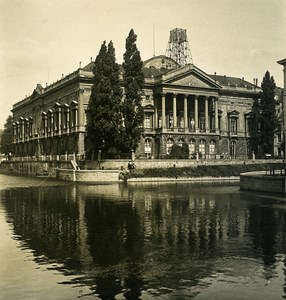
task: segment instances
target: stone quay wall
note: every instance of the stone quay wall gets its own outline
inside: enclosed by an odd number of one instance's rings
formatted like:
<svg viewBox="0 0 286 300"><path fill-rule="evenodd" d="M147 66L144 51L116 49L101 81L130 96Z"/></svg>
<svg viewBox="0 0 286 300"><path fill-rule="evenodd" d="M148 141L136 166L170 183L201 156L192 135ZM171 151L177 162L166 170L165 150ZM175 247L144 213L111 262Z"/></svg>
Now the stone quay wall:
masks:
<svg viewBox="0 0 286 300"><path fill-rule="evenodd" d="M119 171L115 170L81 170L61 169L57 169L56 172L56 178L60 180L77 182L92 183L106 183L119 182Z"/></svg>
<svg viewBox="0 0 286 300"><path fill-rule="evenodd" d="M0 172L4 174L14 175L37 176L48 176L52 178L56 178L56 169L60 168L61 169L74 169L70 161L3 161L0 165Z"/></svg>
<svg viewBox="0 0 286 300"><path fill-rule="evenodd" d="M234 159L219 159L209 160L201 159L197 160L193 159L181 159L177 160L165 159L138 159L134 161L136 169L151 169L160 168L183 167L196 167L200 165L234 165L249 164L274 163L281 163L282 161L281 159L263 160L264 159L254 160L248 159L244 160ZM108 160L102 160L101 162L95 161L80 161L78 162L80 169L85 170L103 169L107 169L111 170L114 169L118 170L122 168L127 169L127 165L130 160L126 159L112 159Z"/></svg>
<svg viewBox="0 0 286 300"><path fill-rule="evenodd" d="M282 193L286 193L285 188L285 175L281 175L277 174L269 175L262 171L263 172L252 172L244 173L240 174L240 188L243 190L258 191L269 192Z"/></svg>

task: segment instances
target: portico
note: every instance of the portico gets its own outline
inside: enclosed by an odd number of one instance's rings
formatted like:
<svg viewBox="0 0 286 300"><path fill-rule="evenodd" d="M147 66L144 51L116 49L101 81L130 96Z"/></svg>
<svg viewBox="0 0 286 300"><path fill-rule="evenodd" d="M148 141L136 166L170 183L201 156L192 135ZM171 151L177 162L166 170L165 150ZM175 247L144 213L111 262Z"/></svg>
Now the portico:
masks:
<svg viewBox="0 0 286 300"><path fill-rule="evenodd" d="M154 106L154 129L162 129L162 133L174 132L175 133L183 132L188 133L190 132L199 134L203 132L207 134L219 134L219 122L218 99L218 95L212 94L198 94L166 91L156 95Z"/></svg>

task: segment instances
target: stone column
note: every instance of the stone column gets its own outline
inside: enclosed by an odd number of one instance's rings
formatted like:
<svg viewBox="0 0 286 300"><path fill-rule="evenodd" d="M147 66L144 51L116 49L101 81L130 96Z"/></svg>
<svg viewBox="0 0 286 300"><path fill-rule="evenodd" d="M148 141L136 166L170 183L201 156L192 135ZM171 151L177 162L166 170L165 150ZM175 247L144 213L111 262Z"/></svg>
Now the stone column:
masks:
<svg viewBox="0 0 286 300"><path fill-rule="evenodd" d="M75 116L74 125L75 131L77 131L78 125L78 106L76 106L75 109Z"/></svg>
<svg viewBox="0 0 286 300"><path fill-rule="evenodd" d="M184 124L185 132L188 128L188 121L187 106L187 95L184 95Z"/></svg>
<svg viewBox="0 0 286 300"><path fill-rule="evenodd" d="M26 123L25 130L26 140L29 141L30 131L30 123L28 119L25 123Z"/></svg>
<svg viewBox="0 0 286 300"><path fill-rule="evenodd" d="M173 127L174 129L177 128L177 100L176 102L177 98L176 99L177 95L175 94L173 94Z"/></svg>
<svg viewBox="0 0 286 300"><path fill-rule="evenodd" d="M61 135L62 131L62 120L61 107L59 107L58 112L58 134Z"/></svg>
<svg viewBox="0 0 286 300"><path fill-rule="evenodd" d="M55 135L54 134L54 116L52 112L51 116L50 121L51 119L50 129L51 127L51 136Z"/></svg>
<svg viewBox="0 0 286 300"><path fill-rule="evenodd" d="M16 125L17 124L13 123L13 142L16 143L16 137L17 139L16 132L17 132L16 129Z"/></svg>
<svg viewBox="0 0 286 300"><path fill-rule="evenodd" d="M198 104L198 97L199 96L195 95L195 132L199 132L199 119Z"/></svg>
<svg viewBox="0 0 286 300"><path fill-rule="evenodd" d="M205 100L205 130L208 134L209 132L209 115L208 102L208 98L206 95Z"/></svg>
<svg viewBox="0 0 286 300"><path fill-rule="evenodd" d="M47 137L48 133L48 126L47 115L45 115L44 118L44 136Z"/></svg>
<svg viewBox="0 0 286 300"><path fill-rule="evenodd" d="M219 99L215 98L215 131L218 135L219 131L219 127L218 114L218 100Z"/></svg>
<svg viewBox="0 0 286 300"><path fill-rule="evenodd" d="M154 126L153 124L154 129L157 129L158 127L158 106L157 99L158 98L154 97Z"/></svg>
<svg viewBox="0 0 286 300"><path fill-rule="evenodd" d="M25 132L24 125L24 121L22 118L21 123L21 135L23 142L24 140Z"/></svg>
<svg viewBox="0 0 286 300"><path fill-rule="evenodd" d="M162 93L162 129L165 129L166 127L166 111L165 94Z"/></svg>
<svg viewBox="0 0 286 300"><path fill-rule="evenodd" d="M69 133L70 129L70 112L69 108L67 108L66 113L66 132Z"/></svg>

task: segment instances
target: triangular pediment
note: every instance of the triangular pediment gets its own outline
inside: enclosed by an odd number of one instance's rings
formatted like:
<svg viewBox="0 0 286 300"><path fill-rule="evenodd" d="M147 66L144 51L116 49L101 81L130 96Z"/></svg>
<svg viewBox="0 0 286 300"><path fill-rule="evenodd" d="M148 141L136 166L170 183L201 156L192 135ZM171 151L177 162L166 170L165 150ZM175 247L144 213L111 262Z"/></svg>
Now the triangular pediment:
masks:
<svg viewBox="0 0 286 300"><path fill-rule="evenodd" d="M38 83L32 94L30 97L31 99L35 99L36 98L42 94L43 94L43 90L44 90L42 86L39 84Z"/></svg>
<svg viewBox="0 0 286 300"><path fill-rule="evenodd" d="M152 104L148 104L144 106L144 109L154 109L154 106Z"/></svg>
<svg viewBox="0 0 286 300"><path fill-rule="evenodd" d="M233 111L229 111L228 114L230 117L236 117L240 114L239 111L235 110L231 110Z"/></svg>
<svg viewBox="0 0 286 300"><path fill-rule="evenodd" d="M165 75L164 82L169 84L188 87L205 88L217 89L221 89L221 86L211 78L204 72L198 68L194 66L188 66L183 68L182 68L172 71Z"/></svg>

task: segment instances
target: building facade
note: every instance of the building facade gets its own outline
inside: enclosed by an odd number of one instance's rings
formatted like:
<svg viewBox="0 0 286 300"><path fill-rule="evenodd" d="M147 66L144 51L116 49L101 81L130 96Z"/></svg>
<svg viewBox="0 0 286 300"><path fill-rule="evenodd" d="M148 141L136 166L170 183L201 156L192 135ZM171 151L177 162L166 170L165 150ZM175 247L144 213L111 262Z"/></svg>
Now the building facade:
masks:
<svg viewBox="0 0 286 300"><path fill-rule="evenodd" d="M191 159L198 155L204 159L212 159L224 157L245 158L252 156L252 149L250 143L250 134L253 129L252 106L254 99L258 98L260 89L254 84L248 82L241 78L208 74L192 64L181 67L171 58L161 55L152 58L144 62L143 69L145 80L142 101L145 113L144 122L144 132L139 146L135 153L136 157L155 158L163 158L169 153L173 144L187 142ZM61 156L76 155L78 159L83 158L85 153L84 147L86 116L86 111L91 92L94 62L64 77L55 83L44 88L39 84L30 96L15 104L12 109L14 122L14 155L20 157L29 157L42 158L48 156L52 159L57 159Z"/></svg>

